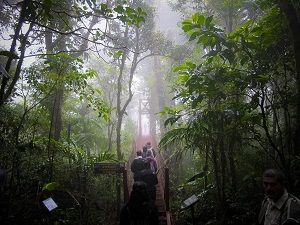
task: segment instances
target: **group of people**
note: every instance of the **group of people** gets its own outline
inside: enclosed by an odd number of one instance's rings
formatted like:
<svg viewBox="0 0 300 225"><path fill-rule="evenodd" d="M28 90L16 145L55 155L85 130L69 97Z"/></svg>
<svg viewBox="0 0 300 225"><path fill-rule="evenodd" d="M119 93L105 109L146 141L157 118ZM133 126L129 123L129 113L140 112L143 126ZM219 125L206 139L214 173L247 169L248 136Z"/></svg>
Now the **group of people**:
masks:
<svg viewBox="0 0 300 225"><path fill-rule="evenodd" d="M133 161L131 165L131 169L134 174L134 182L135 180L129 200L121 210L120 221L119 225L140 224L144 224L143 221L147 220L147 224L157 225L159 224L158 217L158 210L155 203L156 197L156 188L155 186L158 182L156 174L157 166L154 155L154 151L149 142L145 146L146 151L145 157L143 157L143 153L141 150L137 151L137 156ZM286 177L283 172L277 169L267 169L263 174L262 178L264 191L265 191L265 197L257 214L256 221L256 225L300 225L300 200L287 191L287 185L288 183Z"/></svg>
<svg viewBox="0 0 300 225"><path fill-rule="evenodd" d="M136 152L137 156L133 161L131 165L131 171L133 172L134 182L132 190L130 196L129 201L122 207L120 215L120 220L119 225L141 224L158 225L159 221L158 209L155 203L156 197L156 184L158 184L158 179L156 174L157 170L157 165L155 157L156 156L155 151L151 146L151 142L147 142L143 149Z"/></svg>
<svg viewBox="0 0 300 225"><path fill-rule="evenodd" d="M138 181L142 181L146 183L148 191L152 200L155 202L156 198L156 184L158 184L158 181L156 173L157 171L157 163L155 157L155 152L153 148L151 147L151 143L147 142L145 146L143 147L143 151L139 150L136 152L137 156L133 161L131 165L131 170L133 173L133 177L135 182ZM145 152L145 156L143 156L144 151Z"/></svg>

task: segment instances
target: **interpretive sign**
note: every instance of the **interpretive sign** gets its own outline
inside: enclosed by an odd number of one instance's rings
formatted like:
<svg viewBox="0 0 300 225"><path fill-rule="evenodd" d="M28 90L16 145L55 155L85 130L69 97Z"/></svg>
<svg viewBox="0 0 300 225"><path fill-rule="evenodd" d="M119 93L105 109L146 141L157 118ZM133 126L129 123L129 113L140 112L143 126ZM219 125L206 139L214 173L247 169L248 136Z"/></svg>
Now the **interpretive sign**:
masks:
<svg viewBox="0 0 300 225"><path fill-rule="evenodd" d="M199 200L196 195L192 195L192 196L185 200L181 206L181 209L184 210L188 209L189 208L191 209L192 219L192 223L193 225L197 224L195 222L194 211L194 207L193 207L197 202L198 204Z"/></svg>
<svg viewBox="0 0 300 225"><path fill-rule="evenodd" d="M98 162L94 163L94 173L103 173L114 172L121 173L125 172L125 162Z"/></svg>
<svg viewBox="0 0 300 225"><path fill-rule="evenodd" d="M52 198L49 198L43 201L44 206L45 205L48 210L48 211L52 211L54 209L58 207L57 205Z"/></svg>
<svg viewBox="0 0 300 225"><path fill-rule="evenodd" d="M181 207L181 209L182 209L184 210L189 208L198 202L199 202L199 200L196 195L192 195L192 196L184 201Z"/></svg>

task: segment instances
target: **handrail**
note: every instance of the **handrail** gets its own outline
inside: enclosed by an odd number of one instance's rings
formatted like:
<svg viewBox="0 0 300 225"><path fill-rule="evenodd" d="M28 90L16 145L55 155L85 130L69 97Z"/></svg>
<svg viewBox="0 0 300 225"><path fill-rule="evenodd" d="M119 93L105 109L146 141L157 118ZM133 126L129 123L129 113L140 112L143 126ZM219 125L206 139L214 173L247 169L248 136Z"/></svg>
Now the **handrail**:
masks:
<svg viewBox="0 0 300 225"><path fill-rule="evenodd" d="M166 206L166 211L170 211L169 202L169 169L166 164L164 159L158 148L158 143L157 145L156 137L153 135L151 135L151 141L152 145L155 149L157 153L156 159L158 164L158 178L162 185L163 189L163 194Z"/></svg>
<svg viewBox="0 0 300 225"><path fill-rule="evenodd" d="M165 198L165 178L166 180L165 173L165 165L164 160L162 156L159 152L160 151L157 151L156 156L156 158L155 156L157 162L158 168L157 175L159 182L160 182L163 189L163 193L162 193Z"/></svg>
<svg viewBox="0 0 300 225"><path fill-rule="evenodd" d="M128 184L128 197L130 192L131 192L131 188L133 183L133 174L131 170L131 162L133 161L136 156L136 150L138 149L137 147L136 140L133 140L132 147L132 151L128 158L128 160L126 164L126 168ZM124 191L125 193L125 190Z"/></svg>

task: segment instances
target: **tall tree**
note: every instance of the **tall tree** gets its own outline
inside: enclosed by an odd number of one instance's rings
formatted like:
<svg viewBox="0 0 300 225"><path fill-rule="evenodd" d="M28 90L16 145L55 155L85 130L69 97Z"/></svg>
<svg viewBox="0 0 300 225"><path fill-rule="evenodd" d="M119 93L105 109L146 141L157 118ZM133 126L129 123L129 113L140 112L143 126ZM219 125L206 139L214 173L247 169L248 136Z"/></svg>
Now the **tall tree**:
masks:
<svg viewBox="0 0 300 225"><path fill-rule="evenodd" d="M294 150L296 155L300 155L300 142L299 138L300 132L300 22L299 11L300 9L296 7L296 3L290 0L285 1L281 0L277 1L274 2L278 2L278 5L280 9L281 9L287 20L292 42L296 71L297 89L297 114L296 127L294 135Z"/></svg>
<svg viewBox="0 0 300 225"><path fill-rule="evenodd" d="M114 55L118 56L115 65L118 71L117 86L116 111L117 115L116 136L117 153L120 160L122 156L121 139L122 122L128 106L132 99L133 95L132 87L133 77L137 70L138 64L145 59L154 55L163 54L171 43L165 40L161 35L154 32L154 25L153 16L154 10L145 3L141 1L133 1L128 3L131 8L144 9L139 11L146 19L144 24L134 27L130 27L128 22L123 25L111 24L116 26L115 30L112 30L111 36L118 40L116 37L121 37L122 43L116 42L114 43L117 49L122 49L122 52L118 51ZM143 11L147 12L147 17L146 15Z"/></svg>
<svg viewBox="0 0 300 225"><path fill-rule="evenodd" d="M285 19L279 24L273 21L278 14L277 8L271 5L265 16L256 24L251 25L251 20L227 36L223 30L213 24L213 18L197 14L193 15L191 20L183 20L183 30L190 35L190 41L195 40L202 45L205 50L204 61L189 61L175 70L180 72L175 88L178 94L175 99L186 104L182 107L177 107L168 111L174 116L167 120L167 123L179 125L181 132L169 132L178 135L172 137L173 141L185 138L186 148L194 151L194 146L201 147L208 151L215 178L215 191L218 197L216 204L218 211L218 220L223 220L225 216L226 202L230 192L224 190L232 187L226 186L228 179L233 186L237 188L236 170L238 153L249 143L256 143L251 141L246 143L241 142L243 137L252 134L254 139L259 144L260 154L264 155L269 166L277 165L290 175L291 163L293 158L288 137L290 128L297 113L293 112L294 105L290 98L293 94L289 91L295 89L295 83L286 77L293 77L293 71L297 69L289 58L295 57L290 54L291 45L289 43L290 36L286 34ZM206 136L198 137L205 132L195 132L195 128L205 131L210 134L208 139L214 141L204 148ZM277 131L275 140L271 132L275 125ZM275 115L275 123L271 123L269 119L274 117ZM274 24L266 29L264 24ZM169 142L163 138L162 145ZM201 145L195 144L200 141ZM235 193L233 188L231 194Z"/></svg>

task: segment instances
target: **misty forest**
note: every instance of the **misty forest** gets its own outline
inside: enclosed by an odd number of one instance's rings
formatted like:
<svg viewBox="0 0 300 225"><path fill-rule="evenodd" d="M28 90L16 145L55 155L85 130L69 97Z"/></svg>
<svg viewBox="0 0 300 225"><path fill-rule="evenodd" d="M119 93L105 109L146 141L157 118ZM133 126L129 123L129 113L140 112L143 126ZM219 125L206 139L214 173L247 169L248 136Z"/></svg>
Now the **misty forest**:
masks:
<svg viewBox="0 0 300 225"><path fill-rule="evenodd" d="M160 224L211 224L252 225L264 195L261 173L268 168L278 168L286 174L289 182L289 192L300 198L300 0L53 0L0 0L0 210L0 225L117 225L120 209L128 197L132 183L130 165L138 150L151 138L159 158L159 182L163 190L167 216L161 216ZM125 165L123 172L113 171L96 172L95 165ZM183 207L183 203L192 196L197 196L197 202L190 208ZM53 201L55 207L50 209L46 202Z"/></svg>

